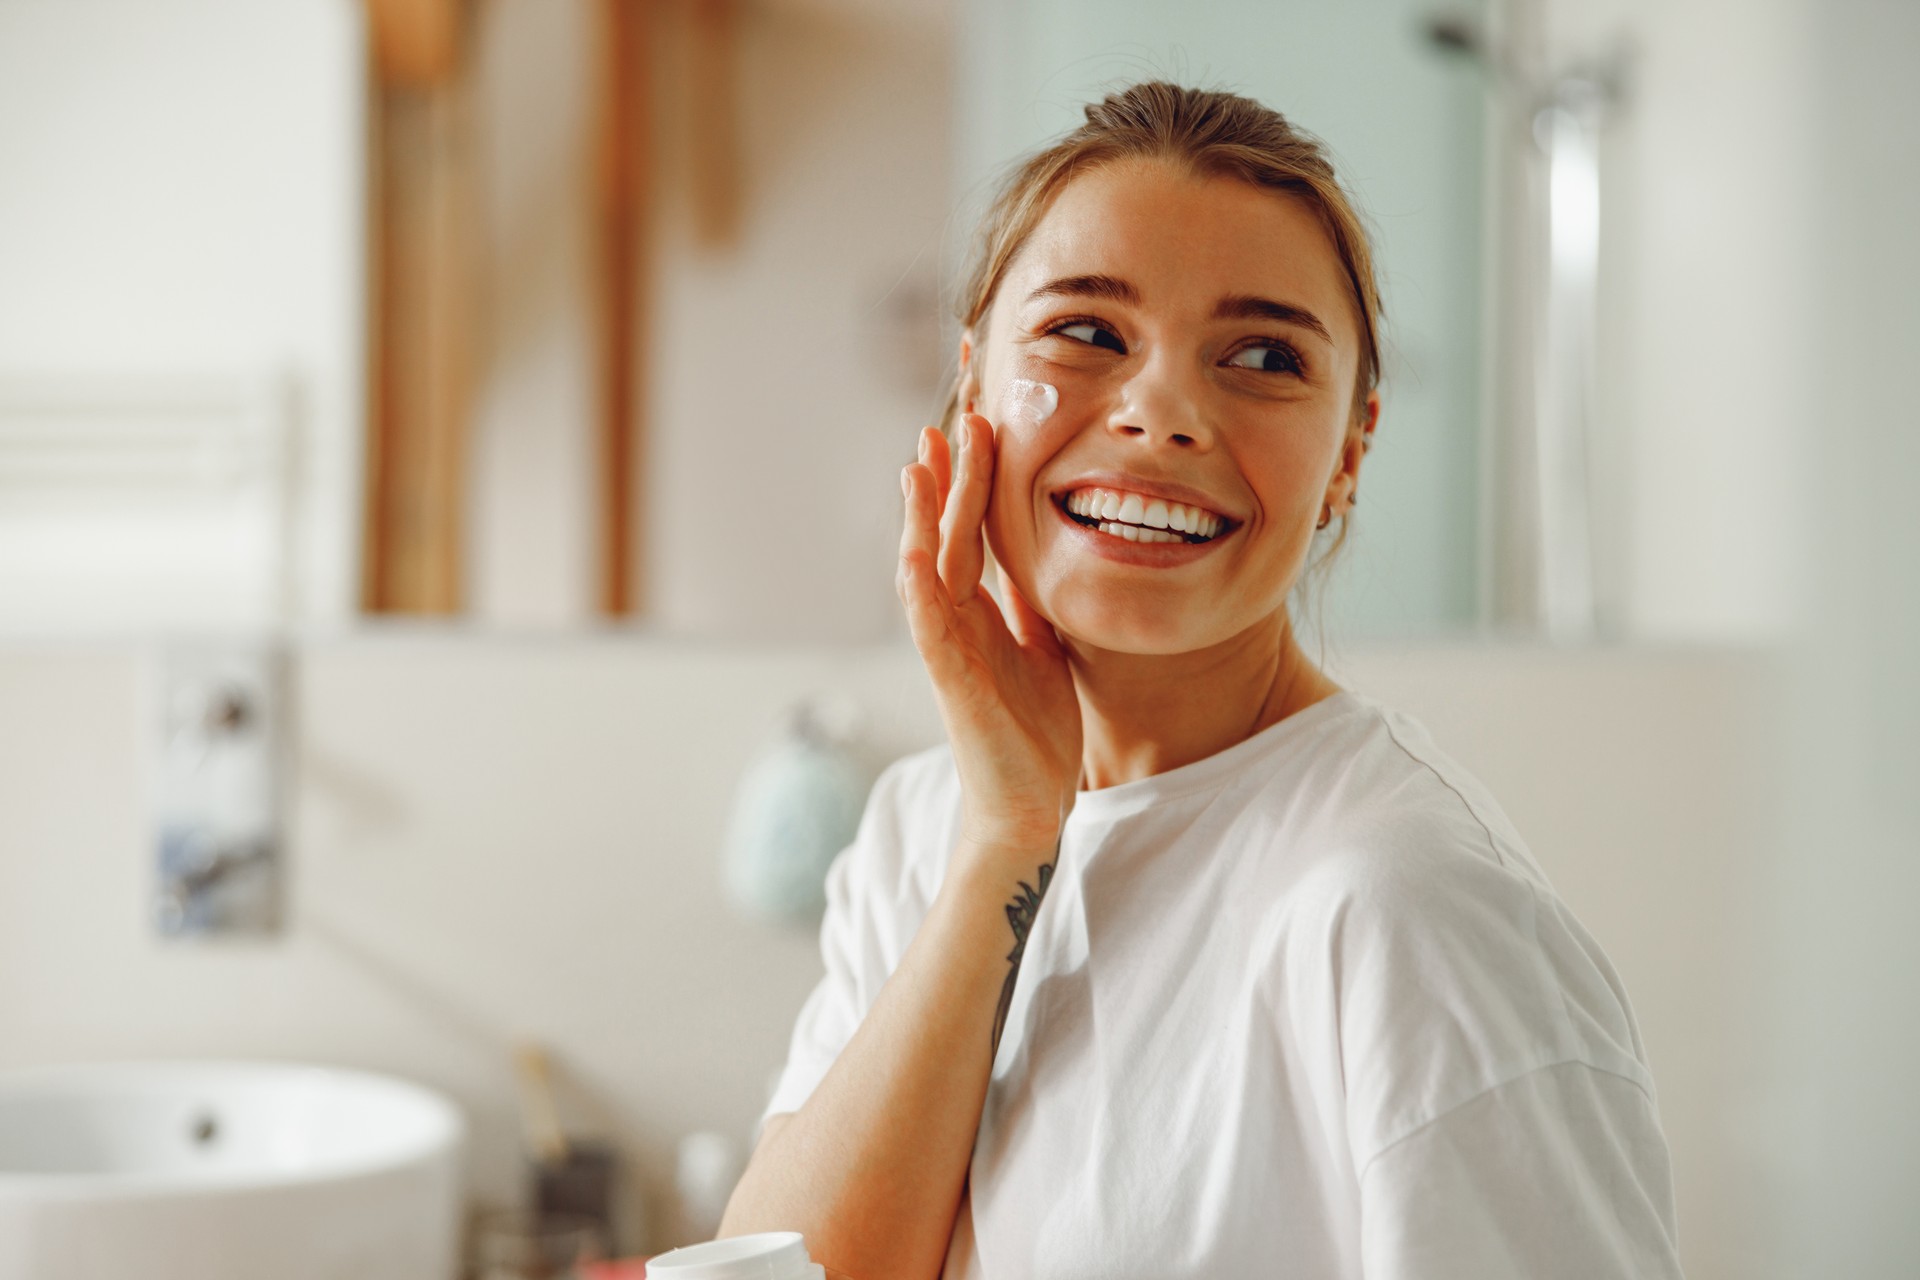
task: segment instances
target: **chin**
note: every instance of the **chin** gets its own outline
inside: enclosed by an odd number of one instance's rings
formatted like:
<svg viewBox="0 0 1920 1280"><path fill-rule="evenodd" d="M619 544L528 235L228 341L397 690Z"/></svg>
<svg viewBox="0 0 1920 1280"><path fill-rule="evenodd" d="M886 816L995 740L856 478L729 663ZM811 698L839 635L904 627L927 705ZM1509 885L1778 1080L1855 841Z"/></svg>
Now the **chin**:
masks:
<svg viewBox="0 0 1920 1280"><path fill-rule="evenodd" d="M1077 643L1110 652L1144 655L1168 655L1194 652L1217 642L1221 638L1206 633L1185 610L1144 602L1128 601L1110 598L1061 602L1058 608L1047 609L1058 630Z"/></svg>

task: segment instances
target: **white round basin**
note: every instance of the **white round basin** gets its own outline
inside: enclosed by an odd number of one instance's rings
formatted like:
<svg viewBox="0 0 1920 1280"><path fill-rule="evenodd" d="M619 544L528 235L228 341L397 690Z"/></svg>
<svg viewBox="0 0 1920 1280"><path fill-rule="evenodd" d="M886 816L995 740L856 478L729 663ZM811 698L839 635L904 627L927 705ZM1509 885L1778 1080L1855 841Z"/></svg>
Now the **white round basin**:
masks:
<svg viewBox="0 0 1920 1280"><path fill-rule="evenodd" d="M137 1062L0 1071L0 1280L337 1280L447 1280L455 1274L461 1204L460 1156L466 1127L456 1106L437 1092L386 1076L318 1066L240 1062Z"/></svg>

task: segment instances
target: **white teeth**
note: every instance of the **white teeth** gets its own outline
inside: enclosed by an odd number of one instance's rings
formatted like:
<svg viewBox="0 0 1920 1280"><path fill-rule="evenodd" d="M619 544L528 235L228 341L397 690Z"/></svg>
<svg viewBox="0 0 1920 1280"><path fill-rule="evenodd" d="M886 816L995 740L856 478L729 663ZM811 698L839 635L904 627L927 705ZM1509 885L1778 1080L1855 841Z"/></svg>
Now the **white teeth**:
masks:
<svg viewBox="0 0 1920 1280"><path fill-rule="evenodd" d="M1126 524L1114 523L1102 523L1097 526L1099 533L1127 540L1148 543L1184 543L1185 539L1174 533Z"/></svg>
<svg viewBox="0 0 1920 1280"><path fill-rule="evenodd" d="M1086 488L1069 493L1065 505L1070 513L1099 522L1099 530L1112 536L1147 542L1186 541L1181 534L1205 538L1216 537L1224 526L1224 519L1202 509L1134 493L1096 488Z"/></svg>

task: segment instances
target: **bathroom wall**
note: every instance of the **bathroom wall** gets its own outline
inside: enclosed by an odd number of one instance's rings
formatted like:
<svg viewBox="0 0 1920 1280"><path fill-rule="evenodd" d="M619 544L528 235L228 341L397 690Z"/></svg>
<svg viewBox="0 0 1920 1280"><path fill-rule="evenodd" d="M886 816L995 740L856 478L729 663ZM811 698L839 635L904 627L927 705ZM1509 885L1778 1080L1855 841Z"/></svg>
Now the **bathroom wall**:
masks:
<svg viewBox="0 0 1920 1280"><path fill-rule="evenodd" d="M297 657L290 926L273 941L165 945L150 926L153 876L144 796L155 749L152 651L129 643L0 648L0 1065L155 1055L264 1055L369 1067L415 1077L451 1092L475 1123L470 1165L475 1194L495 1202L513 1192L518 1144L510 1053L514 1036L533 1035L553 1046L568 1123L616 1134L655 1197L669 1179L673 1142L692 1128L720 1128L746 1141L800 1003L821 971L811 928L773 928L733 917L723 904L718 853L732 784L781 709L808 691L842 691L862 706L875 760L938 739L938 725L911 650L725 646L609 638L523 638L406 628L309 643ZM1349 651L1335 664L1348 683L1423 717L1441 744L1487 780L1564 894L1616 959L1634 1000L1653 1060L1679 1180L1684 1244L1695 1279L1737 1275L1752 1141L1747 1047L1768 992L1754 974L1756 869L1773 791L1767 731L1777 677L1765 653L1713 649L1569 650L1507 646Z"/></svg>
<svg viewBox="0 0 1920 1280"><path fill-rule="evenodd" d="M1920 893L1920 670L1913 659L1920 628L1920 508L1912 497L1920 466L1920 413L1907 372L1920 345L1920 150L1914 146L1914 122L1920 119L1920 7L1890 0L1833 0L1808 10L1806 47L1816 106L1806 126L1816 142L1810 152L1785 159L1791 178L1817 199L1817 295L1804 324L1806 362L1820 393L1803 427L1816 462L1799 478L1816 517L1808 545L1807 635L1796 664L1792 821L1773 881L1767 925L1776 998L1767 1031L1772 1084L1766 1114L1769 1202L1779 1209L1762 1220L1768 1265L1749 1270L1761 1280L1827 1275L1893 1280L1920 1274L1920 1221L1912 1196L1920 1181L1920 1111L1911 1102L1920 1061L1920 934L1912 920Z"/></svg>

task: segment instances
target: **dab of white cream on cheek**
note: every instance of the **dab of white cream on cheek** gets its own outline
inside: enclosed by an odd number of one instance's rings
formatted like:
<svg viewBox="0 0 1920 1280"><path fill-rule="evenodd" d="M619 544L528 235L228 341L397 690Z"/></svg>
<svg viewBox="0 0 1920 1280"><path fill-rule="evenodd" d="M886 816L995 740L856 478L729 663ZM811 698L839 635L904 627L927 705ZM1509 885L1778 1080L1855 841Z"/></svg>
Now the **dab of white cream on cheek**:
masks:
<svg viewBox="0 0 1920 1280"><path fill-rule="evenodd" d="M1002 415L1002 424L1017 428L1035 427L1046 421L1057 410L1059 398L1057 388L1051 384L1016 378L1009 383L1005 409Z"/></svg>

